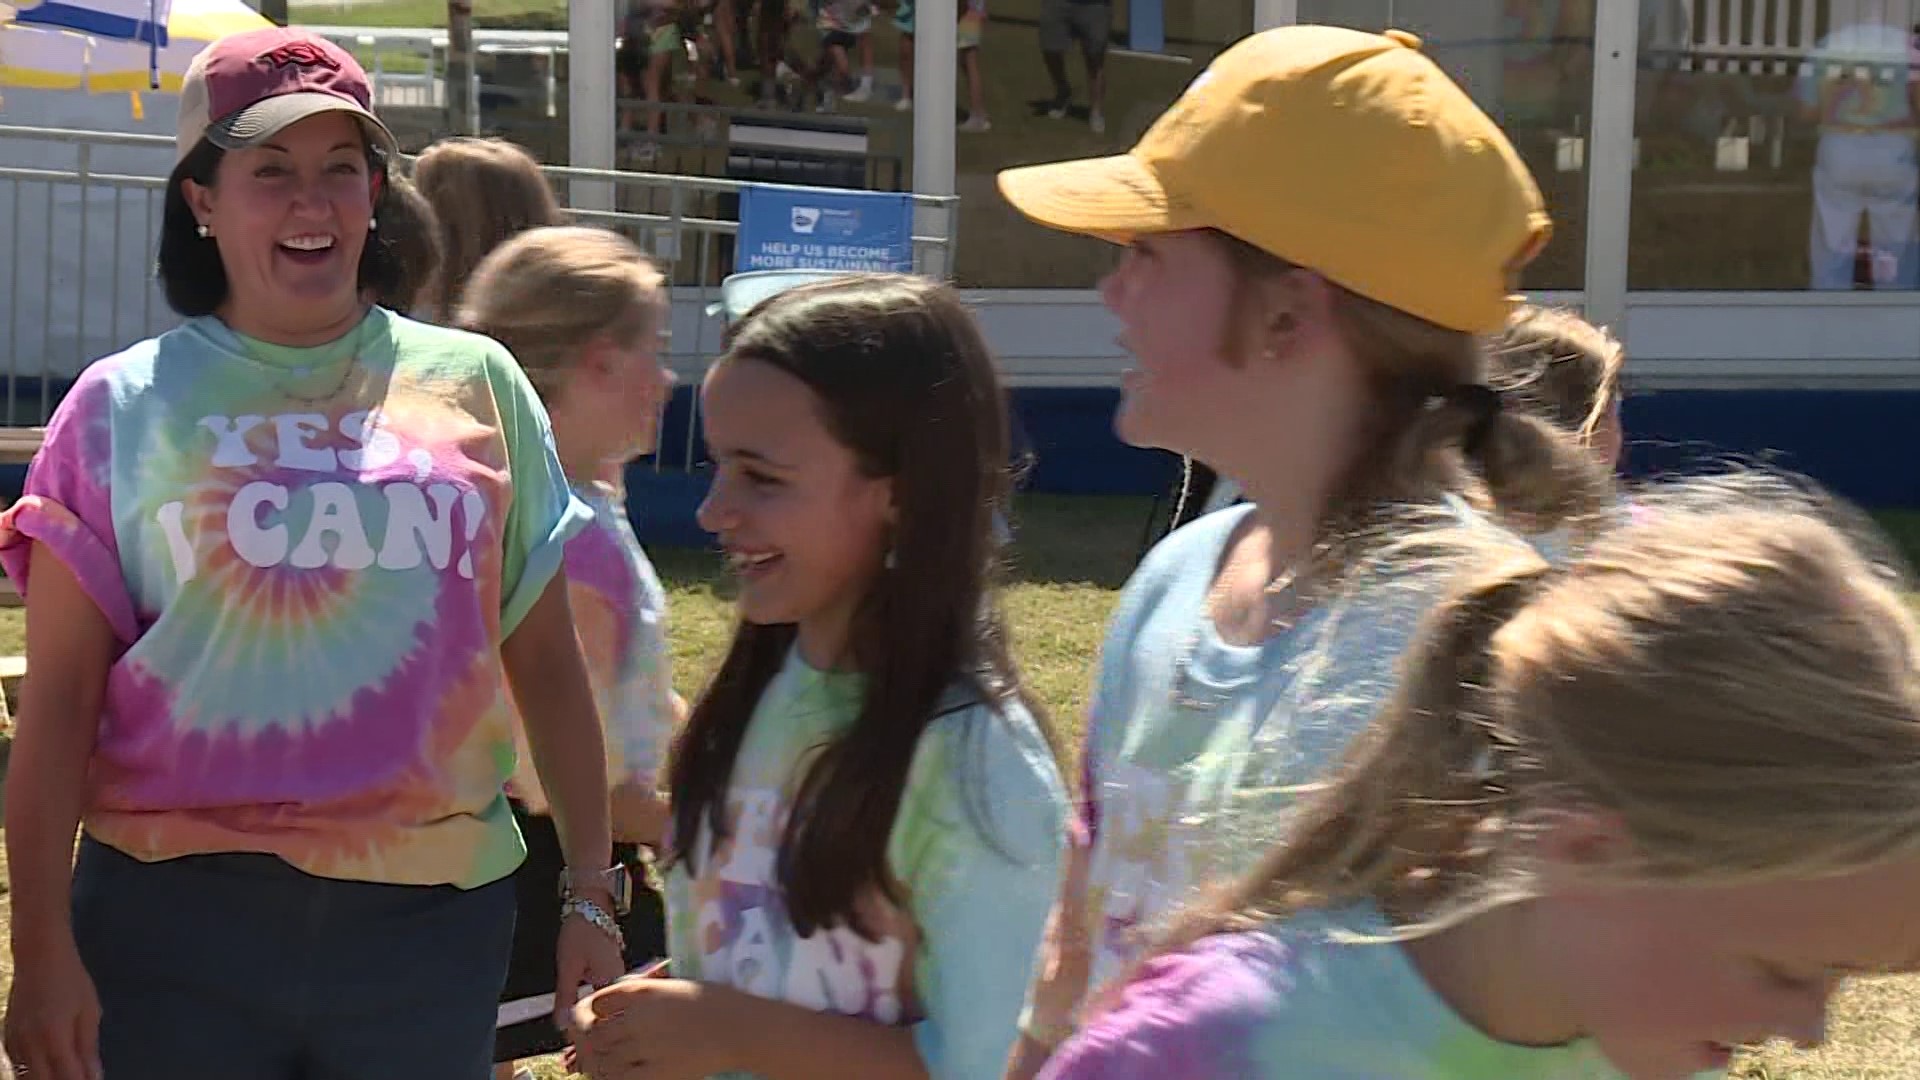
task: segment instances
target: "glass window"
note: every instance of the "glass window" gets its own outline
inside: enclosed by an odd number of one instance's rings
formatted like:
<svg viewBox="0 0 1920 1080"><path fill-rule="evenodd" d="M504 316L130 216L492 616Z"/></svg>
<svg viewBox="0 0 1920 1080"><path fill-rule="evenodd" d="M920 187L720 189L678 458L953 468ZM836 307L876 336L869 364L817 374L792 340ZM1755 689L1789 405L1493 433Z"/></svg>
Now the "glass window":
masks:
<svg viewBox="0 0 1920 1080"><path fill-rule="evenodd" d="M1104 242L1057 233L1025 221L998 194L995 175L1008 166L1125 152L1221 49L1251 32L1252 0L1166 0L1162 2L1057 0L973 0L989 10L976 56L989 130L962 128L957 135L957 192L961 195L956 275L965 287L1090 288L1114 265L1114 247ZM1083 39L1104 41L1102 109L1093 111ZM891 19L876 20L875 51L880 62L891 66L897 48ZM957 96L963 119L971 111L970 65L963 52ZM1069 92L1064 108L1058 108L1055 74L1063 76Z"/></svg>
<svg viewBox="0 0 1920 1080"><path fill-rule="evenodd" d="M1916 232L1916 204L1920 197L1914 64L1920 5L1907 0L1642 0L1629 261L1629 287L1650 290L1907 290L1920 285L1920 238Z"/></svg>
<svg viewBox="0 0 1920 1080"><path fill-rule="evenodd" d="M1580 289L1584 281L1586 217L1586 138L1590 123L1595 0L1299 0L1298 21L1348 26L1371 31L1396 28L1420 35L1426 52L1499 122L1536 177L1555 223L1554 238L1523 275L1523 286L1530 289Z"/></svg>

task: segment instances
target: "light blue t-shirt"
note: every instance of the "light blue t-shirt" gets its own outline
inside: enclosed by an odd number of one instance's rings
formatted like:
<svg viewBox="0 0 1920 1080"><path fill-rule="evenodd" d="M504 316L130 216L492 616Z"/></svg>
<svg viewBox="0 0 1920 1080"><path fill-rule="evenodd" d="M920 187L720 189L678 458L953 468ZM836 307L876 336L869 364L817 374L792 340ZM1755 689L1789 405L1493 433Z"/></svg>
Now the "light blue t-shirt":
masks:
<svg viewBox="0 0 1920 1080"><path fill-rule="evenodd" d="M1067 791L1037 723L1016 700L984 704L956 693L921 737L891 831L886 859L906 898L899 908L874 895L862 907L873 941L843 926L800 937L789 920L776 870L777 855L803 762L854 722L864 687L860 676L817 671L793 653L760 698L730 776L726 810L731 836L716 848L705 831L696 839L697 873L680 861L666 878L669 947L675 976L726 985L757 996L911 1029L923 1062L933 1080L999 1080L1012 1046L1024 991L1033 973L1042 929L1057 888L1068 815Z"/></svg>
<svg viewBox="0 0 1920 1080"><path fill-rule="evenodd" d="M1091 867L1083 907L1093 950L1090 989L1096 989L1130 966L1155 923L1193 898L1196 888L1247 870L1283 831L1282 815L1300 796L1300 787L1318 779L1370 721L1391 691L1398 664L1422 616L1444 589L1444 578L1416 570L1377 576L1319 602L1286 629L1253 646L1222 642L1205 608L1227 542L1254 507L1245 504L1208 514L1169 535L1149 553L1125 588L1111 623L1089 712L1081 792ZM1462 527L1479 521L1460 503L1449 508Z"/></svg>
<svg viewBox="0 0 1920 1080"><path fill-rule="evenodd" d="M1496 1041L1464 1021L1431 989L1399 945L1350 939L1352 934L1378 937L1387 924L1370 904L1335 913L1309 913L1259 931L1209 936L1185 950L1150 959L1107 1011L1102 1012L1052 1057L1040 1080L1464 1080L1621 1080L1621 1075L1588 1040L1555 1047L1526 1047Z"/></svg>

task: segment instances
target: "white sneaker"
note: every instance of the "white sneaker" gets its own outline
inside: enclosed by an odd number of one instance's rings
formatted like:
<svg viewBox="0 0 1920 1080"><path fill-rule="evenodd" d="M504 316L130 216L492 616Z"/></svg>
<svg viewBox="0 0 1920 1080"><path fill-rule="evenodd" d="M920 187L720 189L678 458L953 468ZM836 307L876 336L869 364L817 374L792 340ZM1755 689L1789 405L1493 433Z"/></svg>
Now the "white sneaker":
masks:
<svg viewBox="0 0 1920 1080"><path fill-rule="evenodd" d="M965 133L984 133L990 131L992 126L989 119L983 115L973 114L968 117L966 121L959 125L958 130Z"/></svg>
<svg viewBox="0 0 1920 1080"><path fill-rule="evenodd" d="M861 78L857 87L852 91L845 94L842 100L851 103L864 103L869 101L873 94L873 81L869 75Z"/></svg>
<svg viewBox="0 0 1920 1080"><path fill-rule="evenodd" d="M1089 121L1091 130L1096 134L1100 134L1106 132L1106 124L1103 112L1096 110L1091 112Z"/></svg>
<svg viewBox="0 0 1920 1080"><path fill-rule="evenodd" d="M914 104L913 99L909 96L904 96L896 101L894 105L895 112L909 113L913 111Z"/></svg>

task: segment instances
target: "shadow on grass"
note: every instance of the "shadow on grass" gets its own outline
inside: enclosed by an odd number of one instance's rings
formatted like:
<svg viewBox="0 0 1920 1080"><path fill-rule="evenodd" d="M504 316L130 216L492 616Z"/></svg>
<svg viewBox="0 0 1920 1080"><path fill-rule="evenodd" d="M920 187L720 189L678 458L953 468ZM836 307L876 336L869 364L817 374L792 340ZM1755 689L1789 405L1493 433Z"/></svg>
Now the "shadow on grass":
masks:
<svg viewBox="0 0 1920 1080"><path fill-rule="evenodd" d="M1009 580L1015 584L1083 584L1114 590L1123 584L1137 562L1152 500L1142 497L1113 497L1030 495L1016 499L1014 518L1015 540L1009 556ZM663 580L681 588L706 588L718 596L731 598L731 583L723 569L717 545L703 548L650 547L647 554Z"/></svg>

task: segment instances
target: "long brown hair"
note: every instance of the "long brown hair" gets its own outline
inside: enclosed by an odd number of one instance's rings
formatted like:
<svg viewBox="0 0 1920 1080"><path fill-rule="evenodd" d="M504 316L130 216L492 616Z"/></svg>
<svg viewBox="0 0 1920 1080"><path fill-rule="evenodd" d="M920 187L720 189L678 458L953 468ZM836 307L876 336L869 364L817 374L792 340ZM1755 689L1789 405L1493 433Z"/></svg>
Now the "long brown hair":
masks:
<svg viewBox="0 0 1920 1080"><path fill-rule="evenodd" d="M456 311L469 278L482 259L499 243L526 229L564 224L564 215L538 163L518 145L495 138L451 137L432 144L419 155L412 168L412 181L431 204L440 226L441 262L419 301L423 315L435 320L448 320Z"/></svg>
<svg viewBox="0 0 1920 1080"><path fill-rule="evenodd" d="M1430 613L1404 661L1396 693L1256 870L1180 920L1163 946L1364 899L1379 904L1406 938L1426 934L1535 893L1528 838L1550 810L1588 807L1620 820L1635 857L1595 872L1614 880L1726 884L1835 875L1920 853L1920 630L1906 601L1911 579L1887 543L1854 515L1805 487L1777 478L1735 475L1647 488L1639 517L1602 534L1573 562L1556 568L1511 538L1482 529L1404 540L1409 551L1450 549L1468 563L1450 597Z"/></svg>
<svg viewBox="0 0 1920 1080"><path fill-rule="evenodd" d="M994 362L974 322L951 287L907 275L861 275L798 287L763 302L734 327L722 363L755 362L771 365L805 383L817 397L827 427L870 477L890 477L898 518L893 567L875 578L856 610L850 640L852 659L865 681L864 698L851 728L806 763L778 851L777 875L793 925L803 935L841 922L866 935L857 901L876 892L897 903L904 899L887 866L887 845L916 748L956 685L990 706L1021 702L1059 753L1044 712L1022 687L992 585L1000 559L994 524L1007 510L1010 484L1007 413ZM739 623L722 665L676 740L668 768L673 814L673 858L694 867L703 829L715 846L730 834L726 803L730 775L759 699L788 656L796 635L794 626Z"/></svg>

